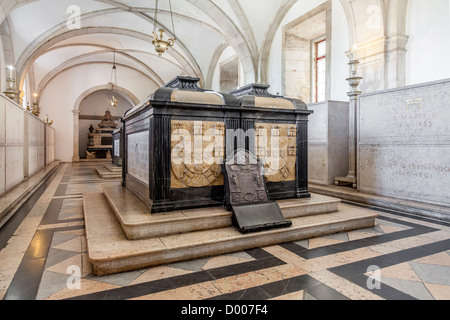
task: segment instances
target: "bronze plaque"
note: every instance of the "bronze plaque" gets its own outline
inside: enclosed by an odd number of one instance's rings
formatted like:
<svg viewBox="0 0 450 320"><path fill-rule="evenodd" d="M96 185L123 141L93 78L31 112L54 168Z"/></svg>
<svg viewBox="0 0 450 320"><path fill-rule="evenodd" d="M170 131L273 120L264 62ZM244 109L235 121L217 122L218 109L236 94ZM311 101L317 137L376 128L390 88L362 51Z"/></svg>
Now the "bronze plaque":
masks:
<svg viewBox="0 0 450 320"><path fill-rule="evenodd" d="M267 202L269 200L265 185L263 173L263 166L253 155L246 151L237 151L232 160L227 161L225 165L229 194L229 204L234 205L251 204L263 202Z"/></svg>
<svg viewBox="0 0 450 320"><path fill-rule="evenodd" d="M276 228L290 227L292 222L286 221L277 203L269 201L268 193L265 186L262 164L249 152L241 150L236 152L232 160L229 159L225 165L226 182L228 190L228 197L227 201L233 212L233 224L241 233L256 232Z"/></svg>

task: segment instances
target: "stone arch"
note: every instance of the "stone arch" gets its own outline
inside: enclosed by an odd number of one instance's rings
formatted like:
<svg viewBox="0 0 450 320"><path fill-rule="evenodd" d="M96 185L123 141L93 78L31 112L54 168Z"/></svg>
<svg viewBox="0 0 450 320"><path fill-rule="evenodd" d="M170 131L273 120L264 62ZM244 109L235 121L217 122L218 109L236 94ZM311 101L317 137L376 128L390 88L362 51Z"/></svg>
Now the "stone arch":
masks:
<svg viewBox="0 0 450 320"><path fill-rule="evenodd" d="M349 49L354 46L357 42L357 37L358 39L357 32L356 23L354 11L351 2L351 0L340 0L340 3L345 13L347 19L348 25L349 42L351 47Z"/></svg>
<svg viewBox="0 0 450 320"><path fill-rule="evenodd" d="M74 116L73 127L74 131L73 132L73 162L79 162L80 158L79 153L79 122L80 106L83 100L90 95L96 92L106 90L108 89L107 85L100 85L91 88L87 90L80 95L76 101L74 105L74 109L72 111ZM130 101L136 105L140 103L139 99L130 91L120 86L116 86L115 88L118 92L127 97Z"/></svg>
<svg viewBox="0 0 450 320"><path fill-rule="evenodd" d="M248 43L240 31L230 18L214 3L208 0L186 0L197 7L209 16L215 21L220 21L224 33L227 37L226 39L236 52L240 60L244 70L245 83L251 83L256 82L257 78L257 71L254 62L254 57Z"/></svg>
<svg viewBox="0 0 450 320"><path fill-rule="evenodd" d="M257 45L255 37L252 29L246 16L242 9L242 8L237 0L227 0L230 6L234 12L242 28L251 50L253 54L252 56L254 61L255 69L259 59L259 54Z"/></svg>
<svg viewBox="0 0 450 320"><path fill-rule="evenodd" d="M406 35L406 24L407 16L406 14L409 3L409 0L390 0L388 4L387 30L387 35L396 34L401 34Z"/></svg>
<svg viewBox="0 0 450 320"><path fill-rule="evenodd" d="M209 65L206 81L205 86L205 88L211 89L215 70L219 60L225 49L229 47L229 45L227 42L223 42L217 46L212 56L211 61Z"/></svg>
<svg viewBox="0 0 450 320"><path fill-rule="evenodd" d="M273 17L272 21L268 24L269 26L266 32L265 38L260 56L259 67L260 71L259 72L260 76L259 78L259 82L264 83L268 83L268 70L269 58L273 40L278 29L281 23L285 16L289 11L295 4L298 0L283 0L283 2L280 6L280 8Z"/></svg>

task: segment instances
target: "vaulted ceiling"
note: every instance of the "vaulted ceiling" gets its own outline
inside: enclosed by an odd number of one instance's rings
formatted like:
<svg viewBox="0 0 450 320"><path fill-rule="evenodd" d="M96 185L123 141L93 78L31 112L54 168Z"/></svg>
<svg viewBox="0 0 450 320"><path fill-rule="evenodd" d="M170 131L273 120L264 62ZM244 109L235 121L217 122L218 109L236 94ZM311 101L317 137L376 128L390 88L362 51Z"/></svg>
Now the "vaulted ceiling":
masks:
<svg viewBox="0 0 450 320"><path fill-rule="evenodd" d="M171 0L175 31L173 33L169 0L159 0L157 25L167 30L166 36L176 36L177 41L171 49L160 58L152 46L156 0L27 0L23 1L11 0L2 0L0 10L9 31L11 42L8 64L14 64L22 85L27 74L33 81L35 92L41 92L56 75L69 69L90 64L112 64L114 51L118 66L136 71L148 78L157 86L162 85L177 75L189 75L199 77L203 86L210 85L213 72L220 56L230 46L238 56L243 68L246 83L259 81L259 62L268 56L271 38L281 22L282 18L298 0ZM79 25L76 24L77 13L80 13Z"/></svg>

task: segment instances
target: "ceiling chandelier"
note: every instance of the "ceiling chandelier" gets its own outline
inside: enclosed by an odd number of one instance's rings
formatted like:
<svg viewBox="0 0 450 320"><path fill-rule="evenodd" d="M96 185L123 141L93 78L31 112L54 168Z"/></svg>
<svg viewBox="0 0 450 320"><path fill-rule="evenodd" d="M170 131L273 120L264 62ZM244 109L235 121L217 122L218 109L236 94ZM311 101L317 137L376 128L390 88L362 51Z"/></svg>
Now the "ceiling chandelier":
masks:
<svg viewBox="0 0 450 320"><path fill-rule="evenodd" d="M115 61L115 56L116 52L114 50L113 61L113 65L111 73L110 81L108 84L108 90L110 91L108 95L108 102L111 107L116 108L118 104L118 101L114 94L114 89L117 84L117 73L116 71L117 69Z"/></svg>
<svg viewBox="0 0 450 320"><path fill-rule="evenodd" d="M170 13L171 17L172 25L172 29L174 37L166 40L164 40L164 34L165 30L162 28L157 29L157 24L158 24L157 20L158 16L158 4L159 0L156 0L155 16L154 21L154 25L153 36L154 40L151 42L154 44L156 52L157 52L160 57L169 47L173 47L174 44L176 39L175 34L175 30L174 25L172 8L171 4L171 0L169 0Z"/></svg>

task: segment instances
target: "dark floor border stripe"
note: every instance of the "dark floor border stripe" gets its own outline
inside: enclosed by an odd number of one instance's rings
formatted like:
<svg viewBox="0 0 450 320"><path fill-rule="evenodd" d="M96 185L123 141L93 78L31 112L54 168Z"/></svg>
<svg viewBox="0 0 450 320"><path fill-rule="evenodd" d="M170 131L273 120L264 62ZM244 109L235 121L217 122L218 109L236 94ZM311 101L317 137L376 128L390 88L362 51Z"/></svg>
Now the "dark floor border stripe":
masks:
<svg viewBox="0 0 450 320"><path fill-rule="evenodd" d="M450 250L450 239L440 241L388 254L351 263L328 269L328 271L348 280L361 287L367 289L367 281L368 277L364 275L370 266L375 266L381 269L392 266L422 258L431 255ZM381 288L386 287L386 290L372 291L372 292L386 299L392 300L395 299L399 299L414 298L382 283Z"/></svg>
<svg viewBox="0 0 450 320"><path fill-rule="evenodd" d="M422 221L431 223L448 227L450 227L450 223L446 221L441 220L412 213L407 213L402 211L375 206L346 200L341 200L342 203L345 204L359 207L375 211L378 211L391 214Z"/></svg>
<svg viewBox="0 0 450 320"><path fill-rule="evenodd" d="M9 240L13 235L17 229L35 205L45 191L52 182L55 177L61 169L59 166L51 175L50 174L38 189L24 202L0 229L0 251L4 248Z"/></svg>
<svg viewBox="0 0 450 320"><path fill-rule="evenodd" d="M307 274L274 282L225 294L213 297L205 300L265 300L304 290L318 300L350 300L349 298L326 285Z"/></svg>
<svg viewBox="0 0 450 320"><path fill-rule="evenodd" d="M312 259L338 253L357 249L365 247L389 242L434 232L440 230L433 228L419 225L414 223L408 222L403 223L403 221L395 219L389 217L379 216L378 219L386 220L392 222L405 225L413 228L391 233L377 235L370 237L340 243L311 249L306 248L293 242L282 244L280 246L305 259Z"/></svg>
<svg viewBox="0 0 450 320"><path fill-rule="evenodd" d="M274 267L286 264L285 262L273 256L262 249L258 248L247 251L254 256L259 258L257 260L206 270L204 270L188 274L157 280L105 291L74 297L66 300L121 300L130 299L150 294L169 290L204 282L211 281L232 276Z"/></svg>
<svg viewBox="0 0 450 320"><path fill-rule="evenodd" d="M54 233L58 231L62 231L77 230L83 228L83 226L73 226L51 229L37 230L27 250L3 299L4 300L35 300L38 292L40 283L53 237Z"/></svg>
<svg viewBox="0 0 450 320"><path fill-rule="evenodd" d="M371 292L376 295L377 295L386 300L399 300L403 301L410 300L420 300L408 294L381 282L379 289L369 289L367 285L368 281L372 282L372 280L367 276L363 274L359 274L347 279L353 283Z"/></svg>

